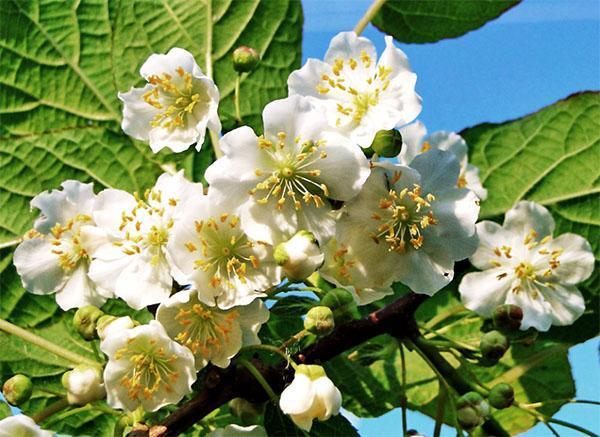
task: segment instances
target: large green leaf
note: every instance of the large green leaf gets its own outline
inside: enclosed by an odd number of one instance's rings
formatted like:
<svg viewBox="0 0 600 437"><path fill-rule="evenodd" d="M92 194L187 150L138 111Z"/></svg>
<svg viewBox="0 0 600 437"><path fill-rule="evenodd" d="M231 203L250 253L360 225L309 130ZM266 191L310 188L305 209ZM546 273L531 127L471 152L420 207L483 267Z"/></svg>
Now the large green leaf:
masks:
<svg viewBox="0 0 600 437"><path fill-rule="evenodd" d="M488 199L482 203L481 218L489 218L503 214L521 199L527 199L548 206L557 223L556 233L573 232L583 235L592 244L597 258L600 259L600 167L597 160L600 155L600 94L596 92L583 92L569 97L528 116L499 124L486 123L464 130L461 134L469 144L471 162L480 168L483 185L488 189Z"/></svg>
<svg viewBox="0 0 600 437"><path fill-rule="evenodd" d="M212 159L211 154L191 152L177 156L167 153L153 156L147 145L131 140L120 131L121 107L116 94L140 83L139 67L151 53L163 53L175 46L190 50L203 68L207 70L206 55L210 54L212 69L222 97L220 112L225 130L234 128L232 98L236 75L232 68L231 53L239 44L254 46L264 58L255 71L241 78L241 110L245 122L260 130L260 114L266 102L286 95L286 78L292 70L299 67L302 17L300 2L292 0L275 2L254 0L233 3L225 0L185 1L146 1L93 0L71 1L43 0L27 2L6 0L0 18L0 163L3 170L0 176L0 245L15 240L31 225L28 203L31 197L46 189L56 188L66 178L95 182L98 189L110 186L132 191L150 187L161 170L158 162L173 161L186 168L194 178L200 180L204 169Z"/></svg>
<svg viewBox="0 0 600 437"><path fill-rule="evenodd" d="M496 18L519 2L519 0L481 0L475 1L453 0L433 0L429 1L415 0L387 0L371 22L382 31L391 35L398 41L409 43L429 43L448 38L455 38L475 29Z"/></svg>

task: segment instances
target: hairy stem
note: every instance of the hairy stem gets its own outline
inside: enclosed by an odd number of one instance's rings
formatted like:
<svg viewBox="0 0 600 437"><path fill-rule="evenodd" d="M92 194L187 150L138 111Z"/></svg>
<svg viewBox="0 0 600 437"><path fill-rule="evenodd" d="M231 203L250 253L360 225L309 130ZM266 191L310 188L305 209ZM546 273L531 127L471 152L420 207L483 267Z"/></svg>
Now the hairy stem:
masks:
<svg viewBox="0 0 600 437"><path fill-rule="evenodd" d="M262 350L277 354L279 355L295 369L297 368L297 364L279 347L263 344L258 344L256 345L252 345L242 348L241 352L248 350Z"/></svg>
<svg viewBox="0 0 600 437"><path fill-rule="evenodd" d="M93 366L100 366L99 363L81 355L71 351L45 339L5 320L0 319L0 330L20 338L28 342L46 350L71 362L73 367L75 367L79 364L87 364Z"/></svg>
<svg viewBox="0 0 600 437"><path fill-rule="evenodd" d="M276 404L278 403L279 399L269 384L265 379L261 372L250 362L245 359L241 358L237 361L242 365L248 370L261 386L269 396L272 401Z"/></svg>
<svg viewBox="0 0 600 437"><path fill-rule="evenodd" d="M242 125L243 121L242 120L240 106L240 91L241 73L238 73L236 77L233 100L234 98L235 118L238 125Z"/></svg>
<svg viewBox="0 0 600 437"><path fill-rule="evenodd" d="M367 10L363 16L356 25L353 31L358 35L360 35L368 24L369 24L377 13L381 8L386 1L387 0L375 0L370 6Z"/></svg>
<svg viewBox="0 0 600 437"><path fill-rule="evenodd" d="M69 406L69 403L65 397L54 402L38 413L32 416L32 419L37 423L39 423L58 412L61 411Z"/></svg>

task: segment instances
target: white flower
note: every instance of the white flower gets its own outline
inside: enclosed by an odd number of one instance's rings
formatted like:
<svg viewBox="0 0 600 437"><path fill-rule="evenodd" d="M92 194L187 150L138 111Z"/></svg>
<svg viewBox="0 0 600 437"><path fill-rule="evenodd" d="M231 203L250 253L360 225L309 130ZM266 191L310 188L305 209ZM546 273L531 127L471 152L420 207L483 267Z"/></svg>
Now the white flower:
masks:
<svg viewBox="0 0 600 437"><path fill-rule="evenodd" d="M470 260L473 265L482 271L464 275L459 288L464 305L484 316L490 316L497 306L505 303L520 306L523 312L522 331L532 327L540 331L547 331L551 325L570 325L583 313L585 307L584 300L576 285L589 277L594 270L594 256L589 243L579 235L567 233L553 239L552 235L555 225L552 216L546 208L533 202L521 201L512 209L507 212L502 226L489 220L476 224L481 244Z"/></svg>
<svg viewBox="0 0 600 437"><path fill-rule="evenodd" d="M243 346L261 343L257 335L261 325L269 319L269 311L259 298L248 305L238 306L223 311L216 306L209 306L201 302L198 298L198 293L194 290L184 290L175 294L159 306L155 317L163 326L169 336L191 350L195 358L196 370L200 370L210 362L219 367L226 368L230 363L231 358L235 356Z"/></svg>
<svg viewBox="0 0 600 437"><path fill-rule="evenodd" d="M276 246L274 256L277 263L282 266L284 275L289 279L295 281L304 280L322 265L324 257L323 253L320 249L313 235L307 231L299 231L290 239Z"/></svg>
<svg viewBox="0 0 600 437"><path fill-rule="evenodd" d="M93 284L88 278L89 259L87 247L83 243L80 235L82 226L93 224L92 214L95 198L92 184L83 184L77 181L67 180L61 184L63 190L54 190L37 195L31 201L32 208L38 208L41 213L32 230L26 235L26 239L15 249L14 264L25 289L34 294L45 294L56 293L56 302L64 310L90 305L101 306L111 294Z"/></svg>
<svg viewBox="0 0 600 437"><path fill-rule="evenodd" d="M99 320L96 331L101 342L105 340L107 337L131 328L137 326L136 322L127 316L116 318L112 316L102 316ZM104 317L108 320L103 320Z"/></svg>
<svg viewBox="0 0 600 437"><path fill-rule="evenodd" d="M218 304L223 310L237 305L246 305L258 297L265 296L264 291L280 282L280 268L276 265L272 255L273 248L266 243L250 239L241 227L240 218L231 204L223 199L216 199L211 190L207 196L195 199L184 212L182 218L174 228L172 237L167 245L168 253L176 268L173 272L175 279L181 284L192 284L197 291L200 301L211 306Z"/></svg>
<svg viewBox="0 0 600 437"><path fill-rule="evenodd" d="M159 177L154 187L146 192L143 197L114 189L107 189L98 194L93 216L98 227L85 227L84 238L89 247L94 247L91 254L93 258L89 273L90 278L98 285L126 301L128 305L135 309L140 309L148 305L159 303L169 297L172 288L171 267L166 255L166 245L174 225L192 198L203 196L202 184L188 182L181 171L174 175L164 174Z"/></svg>
<svg viewBox="0 0 600 437"><path fill-rule="evenodd" d="M124 331L112 333L101 343L101 349L109 358L104 371L104 378L107 395L107 402L111 407L133 411L141 405L146 412L153 412L168 404L177 404L190 390L196 378L194 358L190 350L171 340L159 322L153 320L147 325L142 325Z"/></svg>
<svg viewBox="0 0 600 437"><path fill-rule="evenodd" d="M206 437L267 437L267 433L263 427L259 425L255 425L244 427L234 424L230 424L223 428L216 429L212 432L208 433Z"/></svg>
<svg viewBox="0 0 600 437"><path fill-rule="evenodd" d="M249 127L242 127L230 132L223 137L220 144L225 156L214 163L207 169L205 176L212 190L223 199L231 199L242 207L242 225L250 237L273 244L283 235L289 237L301 229L310 230L321 243L333 235L333 220L329 215L331 208L328 199L346 201L356 195L369 173L368 162L361 150L346 137L328 130L324 113L305 98L293 96L272 102L263 110L264 136L257 137Z"/></svg>
<svg viewBox="0 0 600 437"><path fill-rule="evenodd" d="M67 391L67 399L70 405L83 405L104 398L106 393L102 379L102 375L99 368L83 364L76 367L73 370L65 372L62 377L62 384Z"/></svg>
<svg viewBox="0 0 600 437"><path fill-rule="evenodd" d="M1 420L0 421L0 437L50 437L54 435L53 433L43 430L37 425L33 419L23 414L19 414L7 417Z"/></svg>
<svg viewBox="0 0 600 437"><path fill-rule="evenodd" d="M336 246L326 251L326 268L321 270L325 277L337 278L342 285L353 284L358 295L363 288L384 293L393 282L400 281L417 293L433 294L451 281L454 274L454 262L471 256L478 246L475 225L479 210L478 199L471 190L455 187L459 171L459 163L451 153L435 150L418 156L411 163L412 168L388 163L377 163L359 195L343 207L336 228Z"/></svg>
<svg viewBox="0 0 600 437"><path fill-rule="evenodd" d="M359 37L353 32L342 32L333 38L323 61L311 59L299 70L292 73L288 79L289 95L297 94L311 97L325 106L330 125L348 133L354 142L365 148L370 146L376 133L380 130L387 130L407 124L416 118L421 110L421 99L415 92L416 75L412 72L406 55L394 46L392 36L385 36L386 48L378 62L375 46L366 38Z"/></svg>
<svg viewBox="0 0 600 437"><path fill-rule="evenodd" d="M141 67L140 74L148 83L144 88L132 88L127 92L118 94L119 99L124 102L122 128L125 133L139 140L148 141L153 152L157 152L166 147L175 152L180 152L188 149L190 145L196 143L196 149L201 150L207 128L219 134L221 126L217 113L219 98L219 92L212 79L204 75L189 52L180 48L173 48L166 54L152 54Z"/></svg>
<svg viewBox="0 0 600 437"><path fill-rule="evenodd" d="M292 420L297 426L306 431L310 431L312 423L315 418L320 421L324 421L328 419L333 415L337 415L341 406L341 393L328 377L327 377L323 368L317 365L299 365L296 371L294 379L290 385L281 393L280 402L280 408L284 413L289 415Z"/></svg>
<svg viewBox="0 0 600 437"><path fill-rule="evenodd" d="M482 200L487 199L487 191L482 185L479 176L479 169L468 162L468 146L462 137L455 133L442 131L436 132L426 138L427 130L423 123L416 121L416 122L402 128L400 130L403 140L403 147L401 152L398 156L399 162L404 165L409 165L416 156L431 149L437 149L447 151L455 155L461 166L461 171L457 181L459 187L465 187L473 191Z"/></svg>

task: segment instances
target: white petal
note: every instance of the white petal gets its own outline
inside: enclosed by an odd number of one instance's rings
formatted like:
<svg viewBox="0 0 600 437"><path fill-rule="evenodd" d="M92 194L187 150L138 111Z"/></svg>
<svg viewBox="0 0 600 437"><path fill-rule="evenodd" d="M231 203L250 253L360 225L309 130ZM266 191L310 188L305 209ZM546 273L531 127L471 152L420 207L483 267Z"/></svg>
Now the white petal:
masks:
<svg viewBox="0 0 600 437"><path fill-rule="evenodd" d="M150 131L152 129L151 122L159 112L159 110L146 102L144 99L145 94L154 88L151 84L147 84L144 88L131 88L127 93L119 92L118 97L123 103L123 118L121 127L126 134L136 139L144 141L148 140Z"/></svg>
<svg viewBox="0 0 600 437"><path fill-rule="evenodd" d="M497 306L504 304L506 299L506 294L510 290L512 278L510 275L505 276L498 279L501 274L506 272L506 269L499 268L478 272L467 273L462 279L459 285L459 291L461 296L461 300L464 306L486 317L490 317Z"/></svg>
<svg viewBox="0 0 600 437"><path fill-rule="evenodd" d="M479 238L479 245L475 253L469 259L472 264L478 269L485 270L494 266L493 261L498 261L498 257L494 253L495 249L510 244L513 238L512 234L505 230L497 223L490 221L482 221L476 225L477 234Z"/></svg>
<svg viewBox="0 0 600 437"><path fill-rule="evenodd" d="M0 420L0 437L50 437L54 435L53 433L42 429L37 425L33 419L21 413L17 412L15 415L6 417Z"/></svg>
<svg viewBox="0 0 600 437"><path fill-rule="evenodd" d="M99 227L103 228L112 233L120 234L119 227L122 221L121 211L131 212L137 203L134 197L130 194L122 190L112 189L107 189L102 191L97 195L94 214L93 215L94 220Z"/></svg>
<svg viewBox="0 0 600 437"><path fill-rule="evenodd" d="M200 69L196 63L192 54L184 49L174 47L166 54L151 54L140 69L140 75L146 79L154 75L158 76L166 73L176 77L177 75L177 68L181 67L186 71L198 75L202 74Z"/></svg>
<svg viewBox="0 0 600 437"><path fill-rule="evenodd" d="M327 419L333 415L337 415L341 406L342 397L340 392L330 379L327 377L318 377L313 383L313 385L316 395L321 398L322 403L325 408L325 412L318 419L322 421Z"/></svg>
<svg viewBox="0 0 600 437"><path fill-rule="evenodd" d="M359 192L368 177L370 173L369 163L361 149L351 142L347 138L337 134L330 133L324 136L326 143L324 150L327 152L327 157L319 160L310 168L321 169L321 175L317 180L326 184L329 190L331 199L346 201L349 200Z"/></svg>
<svg viewBox="0 0 600 437"><path fill-rule="evenodd" d="M297 229L302 229L307 230L312 233L320 244L324 244L335 235L335 221L331 213L331 208L328 203L318 208L314 207L314 205L303 205L301 209L297 212L298 222Z"/></svg>
<svg viewBox="0 0 600 437"><path fill-rule="evenodd" d="M423 192L428 193L435 193L438 191L445 190L455 186L460 172L460 165L455 156L448 152L437 150L431 150L415 157L410 166L421 173L421 181Z"/></svg>
<svg viewBox="0 0 600 437"><path fill-rule="evenodd" d="M345 60L353 57L356 60L360 59L362 50L374 60L377 59L377 55L375 47L367 38L358 36L352 31L338 33L331 41L328 49L325 55L325 62L332 65L336 59L341 59ZM373 64L373 69L375 68Z"/></svg>
<svg viewBox="0 0 600 437"><path fill-rule="evenodd" d="M395 273L396 279L409 287L413 292L422 294L433 295L451 281L454 275L454 261L443 253L428 254L421 250L408 250L401 258L401 262L399 262Z"/></svg>
<svg viewBox="0 0 600 437"><path fill-rule="evenodd" d="M286 414L302 414L310 409L314 401L315 391L314 393L313 383L308 376L296 373L294 379L291 384L285 388L280 397L280 409Z"/></svg>
<svg viewBox="0 0 600 437"><path fill-rule="evenodd" d="M60 267L58 256L52 253L54 246L47 240L40 238L34 238L32 239L23 241L15 250L13 261L25 289L34 294L49 294L60 290L63 286L67 278L65 271Z"/></svg>
<svg viewBox="0 0 600 437"><path fill-rule="evenodd" d="M535 287L536 291L536 298L534 299L529 291L525 288L517 293L510 291L507 295L506 303L519 306L523 311L523 318L520 329L526 330L532 327L541 332L548 330L552 323L552 306L546 301Z"/></svg>
<svg viewBox="0 0 600 437"><path fill-rule="evenodd" d="M546 300L551 307L551 311L550 315L552 319L552 324L562 326L571 325L582 315L585 310L585 304L584 299L577 287L570 285L554 284L554 288L541 287L540 290Z"/></svg>
<svg viewBox="0 0 600 437"><path fill-rule="evenodd" d="M282 239L282 235L293 235L300 229L298 216L291 202L285 202L284 206L279 210L276 206L276 200L272 198L267 204L259 204L255 202L250 202L241 210L242 227L246 234L255 241L263 241L272 244ZM302 206L306 209L306 205Z"/></svg>
<svg viewBox="0 0 600 437"><path fill-rule="evenodd" d="M592 249L588 241L579 235L570 233L565 233L550 242L548 245L551 251L557 249L563 249L564 251L559 257L560 264L553 273L561 284L575 285L585 280L590 277L594 269L595 259Z"/></svg>
<svg viewBox="0 0 600 437"><path fill-rule="evenodd" d="M408 165L413 161L414 157L423 152L422 148L424 139L427 133L427 129L423 123L419 121L415 121L415 122L401 128L400 132L402 136L403 144L402 151L398 156L399 164Z"/></svg>
<svg viewBox="0 0 600 437"><path fill-rule="evenodd" d="M260 340L258 337L258 332L261 326L268 321L270 313L265 304L260 299L256 299L250 304L245 306L241 306L236 309L239 311L239 319L238 319L243 331L243 336L242 341L244 346L256 344L260 344Z"/></svg>
<svg viewBox="0 0 600 437"><path fill-rule="evenodd" d="M87 274L88 267L86 261L80 261L79 265L72 271L64 286L56 295L56 303L65 311L74 308L79 308L87 305L102 306L108 299L97 291L95 286Z"/></svg>
<svg viewBox="0 0 600 437"><path fill-rule="evenodd" d="M506 230L522 236L529 234L531 230L535 230L538 235L538 240L548 235L552 235L555 225L553 217L547 209L541 205L528 201L522 201L506 213L503 226Z"/></svg>
<svg viewBox="0 0 600 437"><path fill-rule="evenodd" d="M302 141L311 140L319 140L323 131L327 130L328 127L325 113L322 107L314 105L312 100L298 95L294 95L287 98L273 101L264 107L263 114L264 128L265 134L275 136L280 132L285 132L291 139L301 135Z"/></svg>
<svg viewBox="0 0 600 437"><path fill-rule="evenodd" d="M462 137L453 132L438 131L432 134L427 140L432 148L450 152L454 155L461 165L466 165L468 146Z"/></svg>
<svg viewBox="0 0 600 437"><path fill-rule="evenodd" d="M327 64L320 60L314 59L308 59L302 68L291 73L287 82L288 83L289 95L294 95L309 96L320 99L325 99L329 96L325 94L321 94L317 91L317 87L320 83L322 74L331 69Z"/></svg>
<svg viewBox="0 0 600 437"><path fill-rule="evenodd" d="M162 127L155 127L150 130L148 138L150 147L154 153L156 153L164 148L168 148L177 153L187 150L191 145L204 140L206 125L207 120L204 120L201 127L189 125L185 128L179 128L169 129Z"/></svg>
<svg viewBox="0 0 600 437"><path fill-rule="evenodd" d="M481 182L479 175L480 172L478 168L471 164L467 164L463 171L467 183L466 187L471 190L475 192L479 199L483 200L487 199L487 189L484 188Z"/></svg>
<svg viewBox="0 0 600 437"><path fill-rule="evenodd" d="M115 295L123 299L128 305L137 310L141 309L149 305L160 303L168 298L171 292L172 282L168 265L163 261L159 261L156 265L152 265L149 259L144 259L142 255L132 255L130 262L125 269L123 269L116 282L114 291Z"/></svg>

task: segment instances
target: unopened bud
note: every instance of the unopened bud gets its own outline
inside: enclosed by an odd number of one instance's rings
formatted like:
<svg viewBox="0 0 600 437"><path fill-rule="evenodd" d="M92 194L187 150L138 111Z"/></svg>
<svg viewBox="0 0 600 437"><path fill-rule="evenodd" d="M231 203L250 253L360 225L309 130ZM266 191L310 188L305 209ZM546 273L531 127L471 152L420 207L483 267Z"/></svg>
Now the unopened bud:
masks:
<svg viewBox="0 0 600 437"><path fill-rule="evenodd" d="M459 398L456 403L458 420L461 426L467 430L471 430L476 427L482 425L489 413L489 407L481 395L475 392L468 392Z"/></svg>
<svg viewBox="0 0 600 437"><path fill-rule="evenodd" d="M495 408L500 409L508 408L513 404L514 400L514 391L510 384L504 383L499 383L492 388L489 393L488 398L490 405Z"/></svg>
<svg viewBox="0 0 600 437"><path fill-rule="evenodd" d="M523 310L518 306L510 304L504 304L506 305L501 305L496 308L493 314L493 321L496 328L503 331L508 332L516 331L520 328L523 317Z"/></svg>
<svg viewBox="0 0 600 437"><path fill-rule="evenodd" d="M480 349L484 360L494 363L501 359L508 349L510 344L508 338L498 331L494 331L486 332L482 337L480 343Z"/></svg>
<svg viewBox="0 0 600 437"><path fill-rule="evenodd" d="M310 309L308 312L304 321L304 328L308 331L314 334L324 336L332 332L335 326L334 318L332 310L325 306L318 306Z"/></svg>
<svg viewBox="0 0 600 437"><path fill-rule="evenodd" d="M119 318L109 315L105 315L98 320L97 327L97 334L101 341L113 333L117 333L127 329L131 329L139 324L128 316L120 317Z"/></svg>
<svg viewBox="0 0 600 437"><path fill-rule="evenodd" d="M401 151L403 142L401 134L398 130L393 129L391 130L381 130L377 132L371 145L371 149L380 156L389 158L396 157Z"/></svg>
<svg viewBox="0 0 600 437"><path fill-rule="evenodd" d="M12 406L18 406L30 399L33 389L33 382L26 376L21 374L17 374L5 381L2 391L4 397Z"/></svg>
<svg viewBox="0 0 600 437"><path fill-rule="evenodd" d="M321 266L323 262L324 256L317 243L315 238L312 233L303 230L296 233L291 239L276 246L274 253L274 258L277 264L283 268L284 273L287 278L293 281L300 281L305 279Z"/></svg>
<svg viewBox="0 0 600 437"><path fill-rule="evenodd" d="M83 365L79 365L72 370L64 373L61 380L62 384L67 391L67 399L70 405L83 405L103 398L106 394L102 380L102 375L99 368L93 366Z"/></svg>
<svg viewBox="0 0 600 437"><path fill-rule="evenodd" d="M229 402L229 406L231 414L240 419L243 425L250 425L255 424L264 412L264 404L257 404L250 402L243 398L235 398Z"/></svg>
<svg viewBox="0 0 600 437"><path fill-rule="evenodd" d="M335 289L328 291L321 300L320 304L327 307L332 310L334 318L336 324L343 324L360 317L356 303L353 296L348 290L341 288L335 288Z"/></svg>
<svg viewBox="0 0 600 437"><path fill-rule="evenodd" d="M98 319L105 314L98 308L94 306L89 305L80 308L76 311L73 320L73 325L80 335L86 340L90 341L96 338L96 328Z"/></svg>
<svg viewBox="0 0 600 437"><path fill-rule="evenodd" d="M257 65L260 60L260 56L258 52L254 49L246 46L240 46L234 50L232 55L233 61L234 70L240 73L249 72L253 71Z"/></svg>

